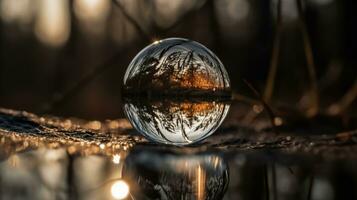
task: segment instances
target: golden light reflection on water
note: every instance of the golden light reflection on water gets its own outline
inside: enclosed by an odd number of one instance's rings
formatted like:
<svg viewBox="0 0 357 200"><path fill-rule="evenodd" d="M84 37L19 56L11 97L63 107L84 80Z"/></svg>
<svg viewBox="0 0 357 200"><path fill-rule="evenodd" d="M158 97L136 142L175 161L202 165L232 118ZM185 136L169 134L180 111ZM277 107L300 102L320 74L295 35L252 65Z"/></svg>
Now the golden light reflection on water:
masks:
<svg viewBox="0 0 357 200"><path fill-rule="evenodd" d="M112 160L114 164L119 164L120 162L121 156L117 154L115 154L114 156L113 154L113 159Z"/></svg>
<svg viewBox="0 0 357 200"><path fill-rule="evenodd" d="M125 199L129 194L129 186L126 182L122 180L117 180L119 181L115 181L111 187L111 194L113 198L118 199Z"/></svg>
<svg viewBox="0 0 357 200"><path fill-rule="evenodd" d="M63 119L55 117L39 117L34 114L12 110L0 109L0 118L1 122L0 131L0 144L6 157L19 152L24 152L36 149L45 148L51 149L64 148L70 154L91 155L95 154L104 155L119 155L123 158L124 154L119 152L130 150L134 145L137 137L133 138L124 131L130 129L129 122L123 119L113 120L108 120L104 122L95 121L95 123L77 119ZM88 124L94 125L95 130L87 129ZM109 125L115 122L119 127L116 128ZM16 121L21 119L21 124ZM100 125L100 129L96 130Z"/></svg>
<svg viewBox="0 0 357 200"><path fill-rule="evenodd" d="M163 153L166 151L151 151L147 149L140 151L135 151L130 153L124 162L123 175L123 179L130 183L131 188L130 193L132 199L151 199L155 196L155 199L196 199L200 200L207 199L221 199L229 180L228 165L221 156L211 154L207 155L199 154L195 155L189 154L179 154Z"/></svg>
<svg viewBox="0 0 357 200"><path fill-rule="evenodd" d="M97 130L101 129L102 124L100 123L102 122L96 121L92 121L88 122L85 126L85 128L91 129L93 130Z"/></svg>
<svg viewBox="0 0 357 200"><path fill-rule="evenodd" d="M68 0L38 0L38 8L37 19L35 25L35 33L38 39L45 44L56 47L63 45L67 41L69 37L70 31L70 21L69 4Z"/></svg>
<svg viewBox="0 0 357 200"><path fill-rule="evenodd" d="M19 157L17 155L13 155L9 157L8 161L9 165L13 167L17 167L20 161Z"/></svg>
<svg viewBox="0 0 357 200"><path fill-rule="evenodd" d="M205 197L205 189L206 179L206 175L204 169L203 170L200 164L197 168L197 199L199 200L203 200Z"/></svg>

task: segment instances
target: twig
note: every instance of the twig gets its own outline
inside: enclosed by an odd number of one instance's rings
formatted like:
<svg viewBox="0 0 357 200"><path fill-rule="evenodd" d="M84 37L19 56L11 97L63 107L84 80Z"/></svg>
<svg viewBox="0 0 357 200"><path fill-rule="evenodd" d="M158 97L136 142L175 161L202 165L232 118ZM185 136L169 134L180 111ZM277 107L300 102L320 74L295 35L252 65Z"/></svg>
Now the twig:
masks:
<svg viewBox="0 0 357 200"><path fill-rule="evenodd" d="M278 200L277 184L276 175L276 168L274 163L273 162L271 166L272 174L272 182L273 196L274 198L272 199L277 200Z"/></svg>
<svg viewBox="0 0 357 200"><path fill-rule="evenodd" d="M328 108L327 113L333 115L337 115L342 113L356 100L357 96L357 79L356 79L353 85L345 94L337 103L333 104Z"/></svg>
<svg viewBox="0 0 357 200"><path fill-rule="evenodd" d="M293 169L289 166L287 168L292 175L294 175L294 173Z"/></svg>
<svg viewBox="0 0 357 200"><path fill-rule="evenodd" d="M268 172L268 167L266 163L264 166L264 178L265 194L265 200L269 200L270 197L269 188Z"/></svg>
<svg viewBox="0 0 357 200"><path fill-rule="evenodd" d="M75 177L74 172L74 166L75 156L71 155L67 152L68 161L67 170L67 175L66 179L68 188L68 199L76 199L78 198L78 194Z"/></svg>
<svg viewBox="0 0 357 200"><path fill-rule="evenodd" d="M151 41L151 39L150 35L146 33L146 32L132 16L127 12L123 6L119 1L120 0L113 0L114 4L118 7L126 18L135 28L141 37L147 41Z"/></svg>
<svg viewBox="0 0 357 200"><path fill-rule="evenodd" d="M63 92L59 95L54 95L50 102L46 103L40 110L40 113L47 113L53 111L53 109L62 104L67 100L74 96L76 93L90 82L96 77L101 74L109 68L114 65L114 64L118 59L119 56L120 58L120 53L117 53L112 56L103 64L95 67L81 78L81 79Z"/></svg>
<svg viewBox="0 0 357 200"><path fill-rule="evenodd" d="M278 134L278 133L274 120L276 116L275 115L270 106L266 103L261 95L249 82L244 79L243 78L244 83L248 86L259 99L261 103L267 111L272 127L275 133Z"/></svg>
<svg viewBox="0 0 357 200"><path fill-rule="evenodd" d="M264 93L264 100L269 103L271 100L274 88L276 74L278 63L279 58L280 46L281 35L282 25L281 20L282 22L281 11L281 0L278 0L277 5L277 20L275 34L273 46L271 61L268 76Z"/></svg>
<svg viewBox="0 0 357 200"><path fill-rule="evenodd" d="M252 98L245 96L234 91L232 93L232 100L235 101L240 101L245 103L252 104L252 105L260 103L260 101L258 101Z"/></svg>
<svg viewBox="0 0 357 200"><path fill-rule="evenodd" d="M314 181L314 177L312 174L309 180L309 185L307 197L307 200L311 200L312 196L313 185Z"/></svg>
<svg viewBox="0 0 357 200"><path fill-rule="evenodd" d="M170 30L175 28L185 21L190 20L188 19L192 19L192 15L201 9L199 9L195 10L197 9L193 9L189 11L188 11L178 20L174 23L168 27L160 31L158 31L160 36L164 34ZM207 2L207 1L199 8L202 8L206 6L204 6Z"/></svg>
<svg viewBox="0 0 357 200"><path fill-rule="evenodd" d="M104 63L95 67L89 72L85 75L77 82L59 95L54 95L50 101L44 104L45 106L42 107L39 112L42 113L47 113L53 111L54 108L62 104L76 94L80 90L83 88L95 78L100 75L112 66L115 61L120 60L121 52L116 53L105 62ZM115 4L121 9L124 15L128 20L135 27L139 34L146 42L150 42L151 38L129 14L125 10L121 4L115 0L113 0ZM159 34L163 34L167 31L175 27L188 18L197 10L193 10L186 13L182 18L172 25L166 29Z"/></svg>
<svg viewBox="0 0 357 200"><path fill-rule="evenodd" d="M315 116L319 111L319 100L318 87L316 77L315 67L314 60L311 43L307 29L303 12L302 4L302 0L297 0L298 13L299 17L299 23L301 28L303 39L305 55L306 56L307 68L310 81L310 87L309 91L311 98L311 103L307 111L307 116L311 117Z"/></svg>

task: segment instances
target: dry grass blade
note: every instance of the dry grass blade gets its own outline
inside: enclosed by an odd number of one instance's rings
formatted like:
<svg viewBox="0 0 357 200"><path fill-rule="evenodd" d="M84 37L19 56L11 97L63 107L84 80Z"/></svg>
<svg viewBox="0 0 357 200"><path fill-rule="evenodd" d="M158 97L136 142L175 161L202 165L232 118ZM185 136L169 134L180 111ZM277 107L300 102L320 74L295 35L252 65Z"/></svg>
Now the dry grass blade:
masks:
<svg viewBox="0 0 357 200"><path fill-rule="evenodd" d="M330 106L327 111L329 113L327 114L336 115L341 114L356 100L357 96L357 79L356 79L353 85L340 100L336 103Z"/></svg>
<svg viewBox="0 0 357 200"><path fill-rule="evenodd" d="M319 111L319 98L318 87L316 77L315 66L311 43L305 22L304 14L303 13L302 0L297 0L297 4L299 17L299 21L302 33L304 48L307 65L308 74L310 82L309 95L311 99L310 100L310 105L308 105L307 115L308 117L312 117L316 115Z"/></svg>
<svg viewBox="0 0 357 200"><path fill-rule="evenodd" d="M145 39L145 41L151 41L151 39L150 35L146 33L146 32L132 16L127 12L123 6L119 1L120 0L113 0L114 4L119 8L125 17L135 28L139 34L140 34L141 38Z"/></svg>
<svg viewBox="0 0 357 200"><path fill-rule="evenodd" d="M253 105L258 104L261 102L257 100L243 95L233 91L232 94L232 100L234 101L238 101Z"/></svg>
<svg viewBox="0 0 357 200"><path fill-rule="evenodd" d="M309 180L308 190L307 199L307 200L311 200L312 198L312 193L314 180L314 176L312 175Z"/></svg>
<svg viewBox="0 0 357 200"><path fill-rule="evenodd" d="M282 25L281 20L282 22L281 15L281 0L278 0L277 7L277 21L275 35L273 46L271 61L265 88L264 95L264 100L269 103L271 100L274 88L275 80L277 69L279 57L280 47L281 33Z"/></svg>
<svg viewBox="0 0 357 200"><path fill-rule="evenodd" d="M270 199L270 192L269 187L268 172L268 168L267 164L265 164L263 170L264 168L264 181L265 195L265 199L268 200Z"/></svg>
<svg viewBox="0 0 357 200"><path fill-rule="evenodd" d="M43 106L39 109L39 113L46 113L51 112L57 107L62 104L73 96L76 95L79 90L83 88L95 78L97 77L116 63L121 54L122 53L117 53L110 57L107 61L102 64L95 67L84 75L79 81L75 82L72 86L68 88L59 95L54 95L54 97L48 102L43 104Z"/></svg>
<svg viewBox="0 0 357 200"><path fill-rule="evenodd" d="M276 129L275 119L276 117L273 111L270 106L266 103L261 95L248 81L244 80L243 80L246 85L250 88L259 99L261 102L261 103L266 110L267 110L268 116L270 120L272 127L274 131L274 133L278 134L277 127Z"/></svg>

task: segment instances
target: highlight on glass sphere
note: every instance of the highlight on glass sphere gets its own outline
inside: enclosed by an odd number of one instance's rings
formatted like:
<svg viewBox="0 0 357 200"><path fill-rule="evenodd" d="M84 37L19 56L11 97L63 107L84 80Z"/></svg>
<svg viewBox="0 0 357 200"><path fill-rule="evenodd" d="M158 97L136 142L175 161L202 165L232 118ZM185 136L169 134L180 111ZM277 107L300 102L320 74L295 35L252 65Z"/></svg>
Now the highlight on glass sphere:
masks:
<svg viewBox="0 0 357 200"><path fill-rule="evenodd" d="M154 142L175 145L186 145L200 142L215 132L226 116L229 108L230 90L230 83L228 75L221 61L209 49L198 43L187 39L177 38L168 38L154 43L143 49L133 60L130 64L126 72L124 79L123 93L124 99L124 111L132 125L149 140Z"/></svg>
<svg viewBox="0 0 357 200"><path fill-rule="evenodd" d="M230 96L230 83L228 75L222 63L214 53L200 43L186 39L180 38L170 38L158 41L148 46L138 53L129 65L124 76L124 82L123 93L127 95L132 94L144 96L169 96L173 95L178 96L198 96L202 95L219 96Z"/></svg>

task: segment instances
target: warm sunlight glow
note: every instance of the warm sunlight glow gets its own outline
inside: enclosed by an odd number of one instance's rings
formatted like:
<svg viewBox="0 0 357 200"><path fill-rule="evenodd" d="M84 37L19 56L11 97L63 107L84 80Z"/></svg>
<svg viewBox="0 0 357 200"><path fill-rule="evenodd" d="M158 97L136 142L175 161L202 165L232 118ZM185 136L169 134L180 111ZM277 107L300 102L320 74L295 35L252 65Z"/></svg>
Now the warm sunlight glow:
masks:
<svg viewBox="0 0 357 200"><path fill-rule="evenodd" d="M69 5L68 0L39 0L38 14L35 26L35 31L36 35L40 41L48 45L56 47L64 44L68 39L70 31L70 20Z"/></svg>
<svg viewBox="0 0 357 200"><path fill-rule="evenodd" d="M33 7L30 0L4 0L0 1L0 15L3 21L7 23L10 23L17 22L21 24L27 24L32 21L31 20L33 16Z"/></svg>
<svg viewBox="0 0 357 200"><path fill-rule="evenodd" d="M107 17L109 13L110 7L110 1L108 0L76 0L74 4L74 8L76 16L82 20L86 20L90 21L94 20L95 21L100 21Z"/></svg>
<svg viewBox="0 0 357 200"><path fill-rule="evenodd" d="M129 194L129 187L127 183L122 180L121 180L114 182L114 183L111 187L111 192L112 196L116 199L122 199L126 198Z"/></svg>

